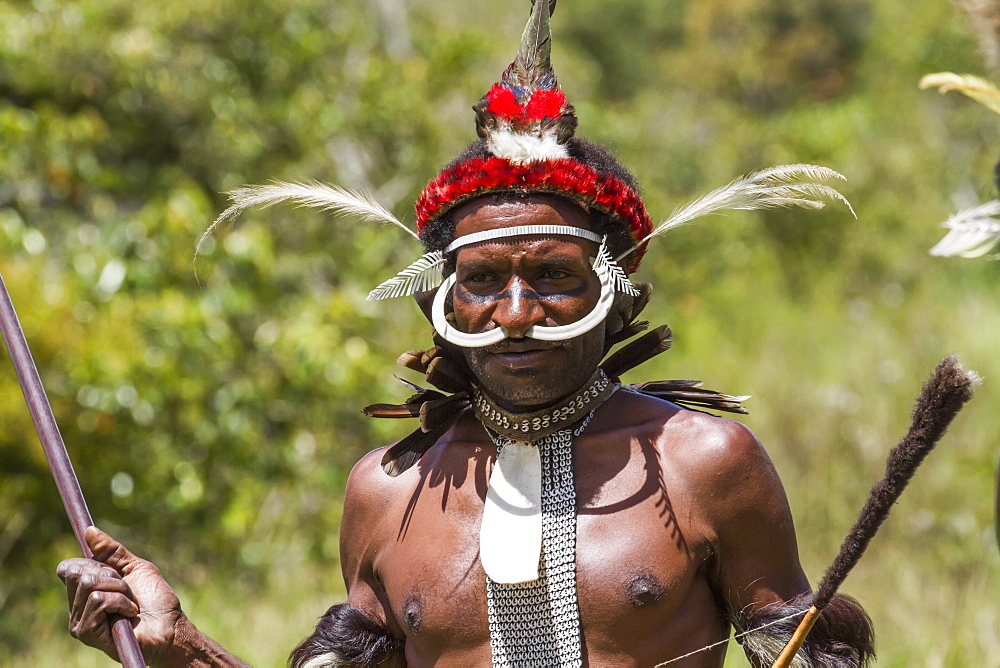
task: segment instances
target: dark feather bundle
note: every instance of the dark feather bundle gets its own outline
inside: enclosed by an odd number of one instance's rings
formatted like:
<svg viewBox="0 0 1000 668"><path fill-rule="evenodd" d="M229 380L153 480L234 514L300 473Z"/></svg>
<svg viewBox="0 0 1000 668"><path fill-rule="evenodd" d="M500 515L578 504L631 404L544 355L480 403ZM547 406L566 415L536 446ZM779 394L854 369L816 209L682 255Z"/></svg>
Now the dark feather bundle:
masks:
<svg viewBox="0 0 1000 668"><path fill-rule="evenodd" d="M391 447L385 452L381 461L381 465L386 474L396 477L414 465L426 451L432 447L437 441L451 426L458 417L459 412L455 412L450 418L427 431L419 428L414 431Z"/></svg>
<svg viewBox="0 0 1000 668"><path fill-rule="evenodd" d="M425 402L439 400L447 395L431 390L421 388L402 404L386 404L382 403L369 405L363 408L362 412L369 417L388 418L410 418L419 417L421 413L421 408Z"/></svg>
<svg viewBox="0 0 1000 668"><path fill-rule="evenodd" d="M331 666L356 667L380 665L402 652L404 641L395 639L385 623L372 620L357 608L346 603L333 606L319 619L315 631L290 654L289 661L292 668L303 668L307 666Z"/></svg>
<svg viewBox="0 0 1000 668"><path fill-rule="evenodd" d="M605 323L606 332L605 355L614 346L646 330L649 325L648 321L635 322L637 318L648 304L652 291L652 285L648 283L637 283L632 286L638 294L619 293Z"/></svg>
<svg viewBox="0 0 1000 668"><path fill-rule="evenodd" d="M944 433L955 416L972 395L972 387L980 382L978 375L962 368L954 356L949 356L940 363L931 377L924 385L915 405L909 430L889 454L883 478L875 484L855 524L848 534L835 561L828 570L818 588L814 606L822 610L864 552L916 470Z"/></svg>
<svg viewBox="0 0 1000 668"><path fill-rule="evenodd" d="M616 378L631 369L659 354L669 349L672 343L672 333L668 326L663 325L647 333L610 355L600 366L610 378ZM648 323L637 323L644 328Z"/></svg>
<svg viewBox="0 0 1000 668"><path fill-rule="evenodd" d="M386 451L381 462L383 470L390 476L397 476L412 466L454 423L460 414L470 403L469 398L472 391L471 373L462 357L446 356L446 349L438 345L426 350L411 350L400 355L397 362L407 368L424 374L428 382L450 394L420 387L401 378L402 382L416 392L403 405L375 404L365 407L363 411L367 416L385 418L396 418L419 417L421 426Z"/></svg>
<svg viewBox="0 0 1000 668"><path fill-rule="evenodd" d="M411 370L424 374L430 384L445 392L454 392L471 391L473 376L461 354L448 354L448 350L440 345L436 345L426 350L414 350L404 353L397 359L397 363ZM435 343L440 342L439 338L435 336Z"/></svg>
<svg viewBox="0 0 1000 668"><path fill-rule="evenodd" d="M750 398L748 395L737 396L720 393L713 390L701 388L701 382L692 380L671 380L669 381L655 381L629 386L636 391L681 405L691 410L697 410L702 408L739 414L748 414L747 409L742 406L742 402Z"/></svg>
<svg viewBox="0 0 1000 668"><path fill-rule="evenodd" d="M382 404L373 404L362 409L367 416L385 418L396 418L419 417L420 427L392 446L384 453L381 463L383 470L390 476L397 476L412 466L447 430L456 420L461 412L470 405L469 394L463 391L449 395L417 386L404 380L400 379L406 385L417 391L402 405ZM403 357L412 355L406 352Z"/></svg>

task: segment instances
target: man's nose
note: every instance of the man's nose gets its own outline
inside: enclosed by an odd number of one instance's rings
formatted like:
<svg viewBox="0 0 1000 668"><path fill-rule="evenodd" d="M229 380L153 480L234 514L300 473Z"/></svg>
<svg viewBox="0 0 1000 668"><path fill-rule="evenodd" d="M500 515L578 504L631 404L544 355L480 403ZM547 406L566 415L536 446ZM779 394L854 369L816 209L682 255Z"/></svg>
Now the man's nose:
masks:
<svg viewBox="0 0 1000 668"><path fill-rule="evenodd" d="M530 327L544 324L546 317L539 295L532 290L520 277L513 277L499 300L493 313L493 321L498 325L506 329L509 338L523 338Z"/></svg>

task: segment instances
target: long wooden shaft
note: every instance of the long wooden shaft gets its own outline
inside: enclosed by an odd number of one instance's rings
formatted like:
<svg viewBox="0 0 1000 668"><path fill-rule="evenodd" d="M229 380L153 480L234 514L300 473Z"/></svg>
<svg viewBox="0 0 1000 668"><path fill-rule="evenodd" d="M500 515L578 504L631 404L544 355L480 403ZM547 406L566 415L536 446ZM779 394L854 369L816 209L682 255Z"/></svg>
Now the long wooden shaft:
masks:
<svg viewBox="0 0 1000 668"><path fill-rule="evenodd" d="M773 663L771 668L788 668L798 651L801 647L816 621L821 613L821 610L813 606L809 608L790 639L781 653Z"/></svg>
<svg viewBox="0 0 1000 668"><path fill-rule="evenodd" d="M93 558L93 554L84 538L84 532L93 522L42 384L5 284L0 275L0 329L13 363L23 392L58 490L78 541L86 558ZM141 668L146 665L129 621L119 616L112 625L112 633L120 659L126 668Z"/></svg>

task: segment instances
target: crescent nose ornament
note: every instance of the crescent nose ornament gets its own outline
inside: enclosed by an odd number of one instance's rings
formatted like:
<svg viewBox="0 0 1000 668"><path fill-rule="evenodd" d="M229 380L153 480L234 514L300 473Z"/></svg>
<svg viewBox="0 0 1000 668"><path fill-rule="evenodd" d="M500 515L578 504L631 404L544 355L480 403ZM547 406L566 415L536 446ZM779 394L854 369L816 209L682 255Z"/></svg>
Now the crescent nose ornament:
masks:
<svg viewBox="0 0 1000 668"><path fill-rule="evenodd" d="M571 339L587 333L605 320L614 302L615 293L607 267L603 265L598 265L595 270L601 285L601 292L598 300L591 312L576 322L565 325L548 327L537 325L530 327L526 332L526 337L544 341L559 341Z"/></svg>
<svg viewBox="0 0 1000 668"><path fill-rule="evenodd" d="M465 333L450 325L445 318L445 300L458 279L454 272L441 285L435 295L432 307L432 324L437 333L448 342L461 347L471 348L484 347L498 343L508 337L505 329L499 326L494 329L481 333Z"/></svg>
<svg viewBox="0 0 1000 668"><path fill-rule="evenodd" d="M588 332L605 320L613 304L615 293L608 268L599 264L594 270L601 284L601 292L597 302L591 312L576 322L565 325L548 327L537 325L531 326L525 333L525 337L546 341L563 341L580 336ZM432 324L437 333L448 342L461 347L472 348L490 346L507 338L507 330L500 326L486 332L478 333L468 333L462 332L448 323L445 317L445 300L457 281L457 275L453 273L440 286L435 296L432 307Z"/></svg>

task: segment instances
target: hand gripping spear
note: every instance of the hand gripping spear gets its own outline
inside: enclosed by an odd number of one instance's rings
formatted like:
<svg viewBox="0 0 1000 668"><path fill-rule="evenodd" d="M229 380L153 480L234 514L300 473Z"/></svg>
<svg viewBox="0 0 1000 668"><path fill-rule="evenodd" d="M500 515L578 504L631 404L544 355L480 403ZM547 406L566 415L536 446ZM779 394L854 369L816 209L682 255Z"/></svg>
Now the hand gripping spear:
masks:
<svg viewBox="0 0 1000 668"><path fill-rule="evenodd" d="M93 554L84 538L84 532L93 522L57 425L5 284L0 275L0 329L14 365L21 387L64 506L78 541L86 557L93 558ZM112 635L122 664L127 668L141 668L146 665L129 620L119 616L112 624Z"/></svg>
<svg viewBox="0 0 1000 668"><path fill-rule="evenodd" d="M825 606L831 600L849 572L861 557L917 468L944 433L951 421L971 396L973 386L979 383L978 375L961 367L953 355L940 362L931 377L924 385L917 399L909 429L905 435L889 454L883 478L875 484L854 525L843 542L839 553L822 580L813 601L790 640L773 664L771 668L787 668L802 645Z"/></svg>

